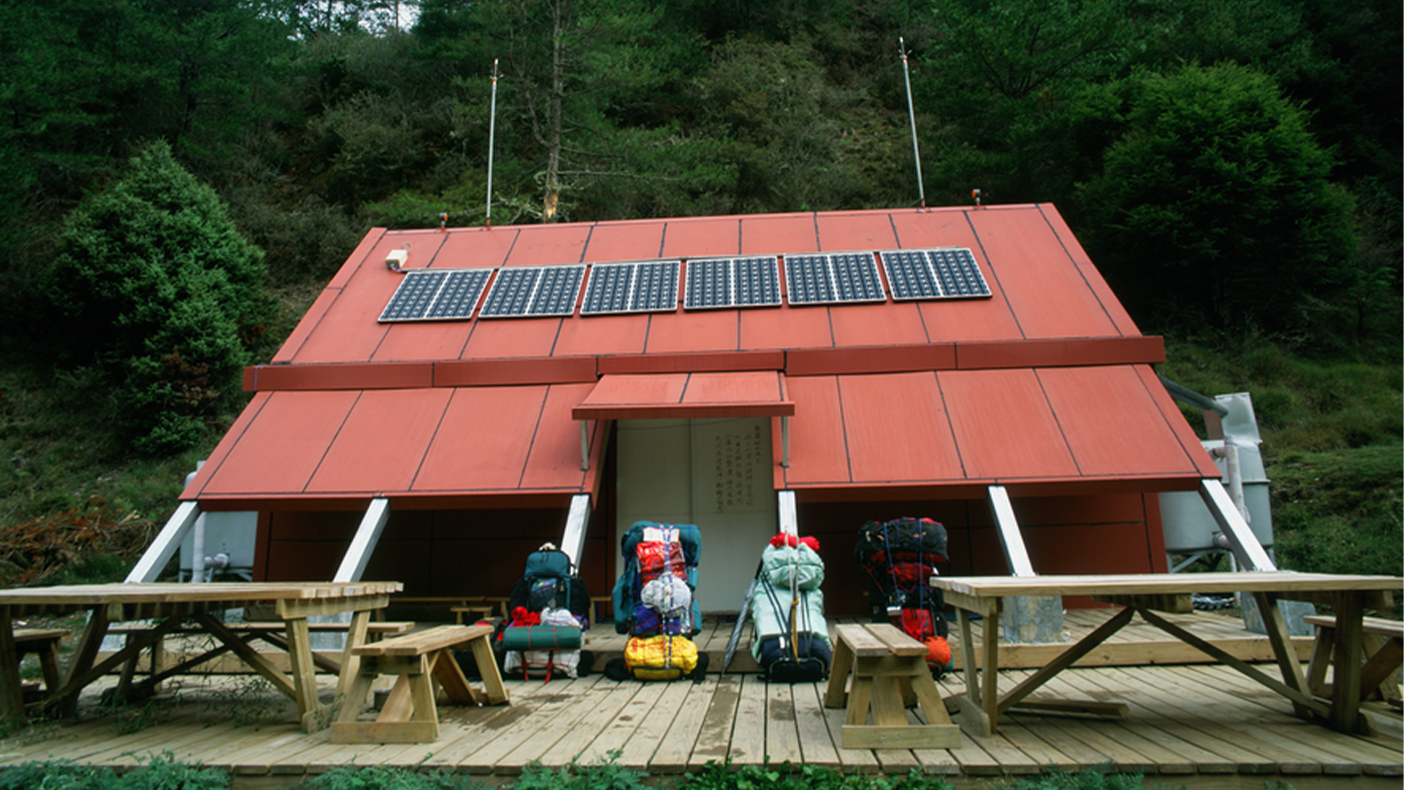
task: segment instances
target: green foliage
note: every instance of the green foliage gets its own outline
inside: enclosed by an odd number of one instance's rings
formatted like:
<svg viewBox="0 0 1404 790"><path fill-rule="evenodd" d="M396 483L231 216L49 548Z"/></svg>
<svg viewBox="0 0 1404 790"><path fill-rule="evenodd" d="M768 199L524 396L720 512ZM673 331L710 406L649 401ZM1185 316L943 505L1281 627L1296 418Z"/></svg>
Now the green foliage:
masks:
<svg viewBox="0 0 1404 790"><path fill-rule="evenodd" d="M1102 120L1121 130L1119 137L1104 153L1102 170L1079 189L1077 207L1089 251L1132 313L1159 326L1207 324L1224 327L1258 326L1275 332L1304 328L1310 302L1338 294L1356 278L1350 197L1329 182L1331 157L1313 140L1301 108L1284 98L1269 78L1239 66L1187 67L1171 75L1139 74L1118 85L1121 104L1114 115Z"/></svg>
<svg viewBox="0 0 1404 790"><path fill-rule="evenodd" d="M1001 783L998 790L1140 790L1145 787L1143 773L1114 773L1110 764L1073 773L1052 767L1043 773L1033 777L1022 778L1011 784ZM1166 787L1156 782L1153 787Z"/></svg>
<svg viewBox="0 0 1404 790"><path fill-rule="evenodd" d="M915 769L904 776L886 776L876 777L841 773L833 769L809 765L793 765L787 761L781 765L743 766L738 768L729 764L709 762L702 770L682 777L677 786L681 790L949 790L949 785L939 778L926 775Z"/></svg>
<svg viewBox="0 0 1404 790"><path fill-rule="evenodd" d="M1404 541L1400 541L1404 523L1404 505L1401 501L1400 481L1404 478L1404 461L1398 445L1354 448L1330 453L1312 452L1292 452L1274 463L1271 470L1274 511L1275 550L1283 567L1331 573L1401 575L1404 571Z"/></svg>
<svg viewBox="0 0 1404 790"><path fill-rule="evenodd" d="M150 758L145 764L119 774L111 768L82 765L65 761L31 762L0 768L0 790L217 790L231 786L231 776L224 771L176 762L170 752Z"/></svg>
<svg viewBox="0 0 1404 790"><path fill-rule="evenodd" d="M643 790L646 786L646 773L616 764L620 751L610 751L607 757L583 766L573 758L568 765L555 769L533 762L524 770L522 777L514 786L514 790Z"/></svg>
<svg viewBox="0 0 1404 790"><path fill-rule="evenodd" d="M325 772L304 781L298 787L310 790L485 790L487 785L468 776L447 771L423 772L406 768L382 766L335 766Z"/></svg>
<svg viewBox="0 0 1404 790"><path fill-rule="evenodd" d="M60 243L60 253L48 275L46 291L57 317L56 347L73 362L97 362L113 380L119 404L118 418L127 428L139 452L168 453L196 445L241 366L249 361L248 347L257 342L266 313L262 253L239 235L213 191L199 183L175 161L168 146L158 142L133 160L127 178L85 202L69 219Z"/></svg>

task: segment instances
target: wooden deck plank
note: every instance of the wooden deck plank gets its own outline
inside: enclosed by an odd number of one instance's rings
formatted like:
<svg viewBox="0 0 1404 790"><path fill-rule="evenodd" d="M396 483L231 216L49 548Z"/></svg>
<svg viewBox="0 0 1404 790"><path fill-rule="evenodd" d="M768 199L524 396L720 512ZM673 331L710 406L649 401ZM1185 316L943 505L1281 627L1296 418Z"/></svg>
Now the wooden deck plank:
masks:
<svg viewBox="0 0 1404 790"><path fill-rule="evenodd" d="M611 685L607 680L596 685L588 696L582 697L582 703L588 707L585 713L571 726L567 732L537 758L544 765L564 765L578 759L590 745L618 716L638 692L643 684L618 683Z"/></svg>
<svg viewBox="0 0 1404 790"><path fill-rule="evenodd" d="M656 704L641 723L622 751L619 762L624 766L647 771L655 753L682 707L691 689L691 683L659 683L665 687Z"/></svg>
<svg viewBox="0 0 1404 790"><path fill-rule="evenodd" d="M797 683L792 686L792 697L796 727L799 739L802 760L805 764L835 768L841 765L838 753L840 746L836 744L824 720L822 696L824 684Z"/></svg>
<svg viewBox="0 0 1404 790"><path fill-rule="evenodd" d="M502 706L459 706L440 709L441 737L435 744L435 754L424 763L435 768L456 768L460 762L494 737L495 733L530 715L538 703L533 700L550 692L550 683L524 681L512 685L509 692L510 704Z"/></svg>
<svg viewBox="0 0 1404 790"><path fill-rule="evenodd" d="M829 732L830 741L835 745L841 768L845 773L857 773L864 774L879 772L879 764L872 750L862 749L841 749L842 728L847 714L843 708L831 708L823 707L824 685L819 685L816 689L825 723Z"/></svg>
<svg viewBox="0 0 1404 790"><path fill-rule="evenodd" d="M689 770L700 770L709 762L724 763L729 755L740 696L743 675L724 675L719 677L695 745L689 760Z"/></svg>
<svg viewBox="0 0 1404 790"><path fill-rule="evenodd" d="M730 754L734 762L742 763L761 763L765 755L765 726L766 684L755 675L743 675L730 748Z"/></svg>
<svg viewBox="0 0 1404 790"><path fill-rule="evenodd" d="M627 684L635 689L633 696L621 711L581 754L580 758L581 764L589 764L608 759L610 752L623 750L650 712L657 704L667 685L656 683Z"/></svg>
<svg viewBox="0 0 1404 790"><path fill-rule="evenodd" d="M516 721L506 728L497 732L479 748L457 762L459 769L472 773L497 773L506 765L509 776L514 766L518 772L530 759L512 760L508 757L525 743L533 755L540 752L535 745L543 737L543 733L559 732L559 726L563 720L578 718L567 713L588 691L601 681L602 676L594 676L562 682L557 689L548 689L546 697L533 697L541 703L525 717ZM557 738L550 738L551 744Z"/></svg>
<svg viewBox="0 0 1404 790"><path fill-rule="evenodd" d="M678 681L673 682L690 687L681 708L655 752L650 763L650 773L672 774L685 772L693 749L697 741L712 696L716 689L719 676L710 675L700 682Z"/></svg>
<svg viewBox="0 0 1404 790"><path fill-rule="evenodd" d="M803 759L803 754L800 748L799 730L795 722L795 703L793 687L786 683L767 683L766 688L765 721L765 751L771 762L785 762L800 763Z"/></svg>

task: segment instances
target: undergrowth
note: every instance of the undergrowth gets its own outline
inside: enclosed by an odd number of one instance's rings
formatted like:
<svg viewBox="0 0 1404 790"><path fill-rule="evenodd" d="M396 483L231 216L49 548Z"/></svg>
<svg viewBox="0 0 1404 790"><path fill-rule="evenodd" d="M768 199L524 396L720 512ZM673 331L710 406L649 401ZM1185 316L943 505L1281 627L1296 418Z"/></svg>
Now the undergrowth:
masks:
<svg viewBox="0 0 1404 790"><path fill-rule="evenodd" d="M289 786L298 790L489 790L633 790L646 787L672 787L678 790L951 790L942 778L925 775L917 770L898 776L846 775L830 768L790 764L736 767L711 762L703 770L670 781L617 765L618 752L612 752L608 759L554 769L529 764L517 782L487 782L448 770L428 771L405 767L377 766L339 766ZM175 762L169 751L119 775L110 768L86 766L67 762L33 762L0 769L0 790L198 790L219 790L230 786L232 777L220 770ZM1146 781L1141 773L1116 773L1106 765L1075 772L1067 772L1051 767L1041 774L993 784L994 790L1134 790L1181 787ZM1268 780L1263 783L1266 790L1292 790L1290 783Z"/></svg>

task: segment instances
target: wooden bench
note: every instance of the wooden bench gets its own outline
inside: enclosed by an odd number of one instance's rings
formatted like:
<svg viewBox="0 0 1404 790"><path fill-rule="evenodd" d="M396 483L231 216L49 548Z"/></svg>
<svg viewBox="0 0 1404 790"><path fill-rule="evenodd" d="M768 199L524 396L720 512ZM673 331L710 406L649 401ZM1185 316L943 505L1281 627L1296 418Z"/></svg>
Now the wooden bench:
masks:
<svg viewBox="0 0 1404 790"><path fill-rule="evenodd" d="M832 667L824 704L831 708L846 707L846 716L841 735L841 748L896 749L920 748L943 749L959 747L959 728L952 723L925 660L928 653L927 647L890 624L837 625ZM911 726L907 720L905 707L920 703L928 724ZM851 690L844 692L851 674Z"/></svg>
<svg viewBox="0 0 1404 790"><path fill-rule="evenodd" d="M120 699L140 699L159 692L161 680L180 674L229 652L232 648L225 644L218 644L170 667L163 667L166 661L165 637L207 633L187 623L168 630L151 643L149 678L133 685L141 653L134 655L125 663L117 686L109 693ZM288 651L285 621L278 620L223 624L228 631L239 636L246 643L259 639L281 651ZM406 633L416 625L412 621L368 622L366 639L371 640ZM138 637L151 633L156 626L149 623L121 623L109 626L106 633L111 636ZM312 652L312 661L317 670L340 675L341 661L318 652ZM310 633L347 633L351 624L343 622L308 622L307 627Z"/></svg>
<svg viewBox="0 0 1404 790"><path fill-rule="evenodd" d="M69 631L62 629L21 629L14 632L14 639L17 664L27 653L33 653L38 656L44 680L45 692L50 692L59 688L61 679L58 662L58 646L61 641L69 637Z"/></svg>
<svg viewBox="0 0 1404 790"><path fill-rule="evenodd" d="M437 740L439 732L438 715L431 678L438 681L450 702L461 704L507 704L509 699L496 665L489 640L494 629L490 626L446 625L354 648L353 653L361 658L360 668L346 695L346 702L331 727L330 739L334 743L422 743ZM357 721L361 705L372 685L382 675L397 675L396 680L374 723ZM484 691L480 692L469 686L451 651L466 644L472 649L484 682Z"/></svg>
<svg viewBox="0 0 1404 790"><path fill-rule="evenodd" d="M1367 657L1360 673L1360 700L1367 700L1378 692L1387 700L1399 700L1400 688L1393 675L1404 660L1404 622L1364 617L1361 626L1362 653ZM1317 628L1317 638L1309 661L1307 677L1308 687L1315 696L1331 697L1331 686L1325 682L1327 670L1332 662L1336 637L1336 618L1329 616L1308 616L1303 619Z"/></svg>
<svg viewBox="0 0 1404 790"><path fill-rule="evenodd" d="M464 613L485 611L490 615L494 609L502 616L506 617L509 598L505 597L481 596L409 596L397 595L392 600L392 607L417 607L436 608L444 605L455 616L458 623L462 624Z"/></svg>

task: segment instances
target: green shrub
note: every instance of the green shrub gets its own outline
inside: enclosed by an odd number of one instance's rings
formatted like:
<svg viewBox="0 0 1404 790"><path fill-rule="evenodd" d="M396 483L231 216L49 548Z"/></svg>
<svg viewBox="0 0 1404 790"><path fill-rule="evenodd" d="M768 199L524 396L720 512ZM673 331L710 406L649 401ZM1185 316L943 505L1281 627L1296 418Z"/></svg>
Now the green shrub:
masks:
<svg viewBox="0 0 1404 790"><path fill-rule="evenodd" d="M45 288L54 312L53 339L68 364L95 365L106 372L119 402L118 419L139 451L150 454L176 452L192 446L206 433L206 421L215 416L261 333L269 302L261 290L265 273L262 252L241 237L214 192L181 168L165 143L155 143L132 160L128 177L80 205L68 218Z"/></svg>
<svg viewBox="0 0 1404 790"><path fill-rule="evenodd" d="M424 772L408 768L384 766L337 766L298 785L306 790L469 790L488 787L481 782L467 776L446 771Z"/></svg>
<svg viewBox="0 0 1404 790"><path fill-rule="evenodd" d="M780 765L744 766L738 769L728 764L709 762L702 771L682 777L676 786L682 790L949 790L950 786L939 778L925 775L914 769L905 776L877 777L862 775L846 775L829 768L807 765L796 765L786 762Z"/></svg>
<svg viewBox="0 0 1404 790"><path fill-rule="evenodd" d="M217 790L231 786L231 776L224 771L174 761L170 752L151 758L145 765L119 774L109 767L85 766L66 761L30 762L16 766L0 768L0 790L142 790Z"/></svg>

